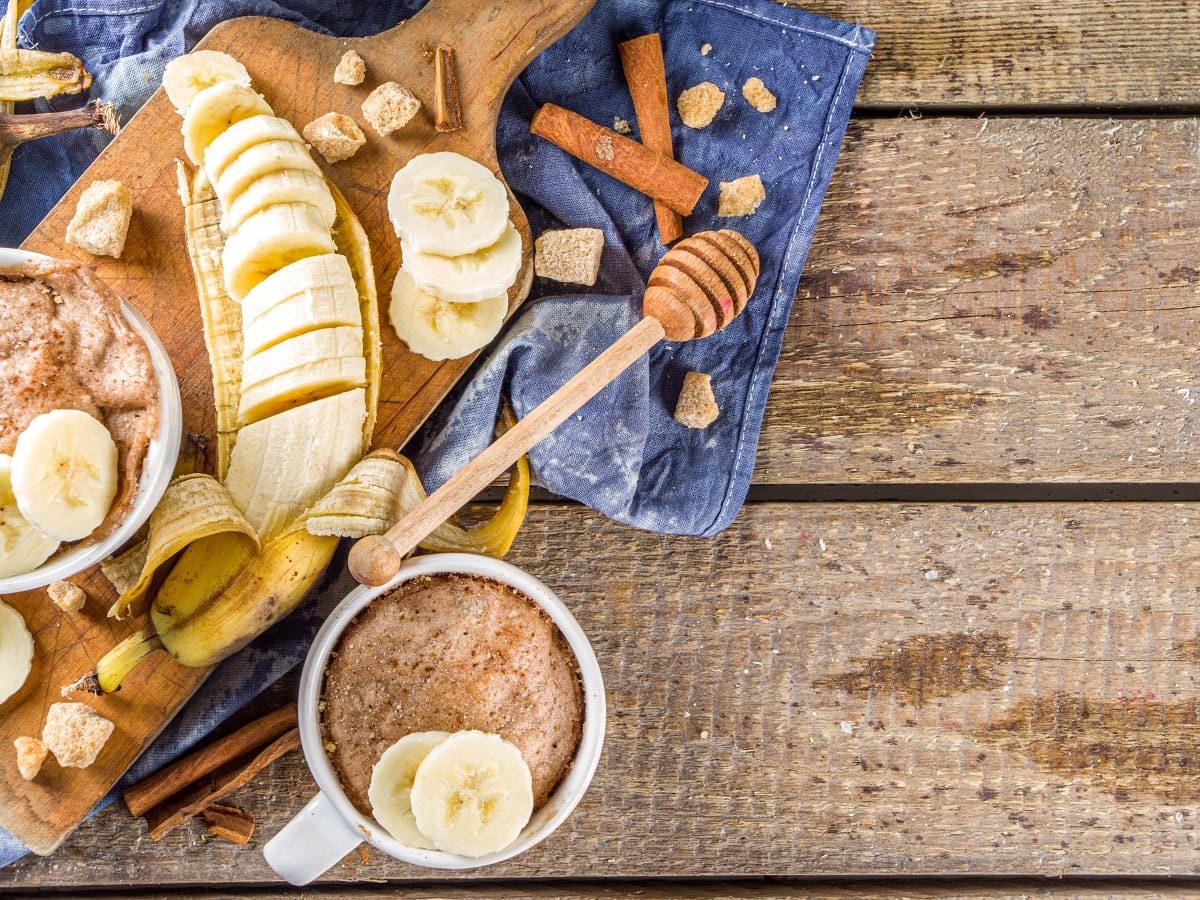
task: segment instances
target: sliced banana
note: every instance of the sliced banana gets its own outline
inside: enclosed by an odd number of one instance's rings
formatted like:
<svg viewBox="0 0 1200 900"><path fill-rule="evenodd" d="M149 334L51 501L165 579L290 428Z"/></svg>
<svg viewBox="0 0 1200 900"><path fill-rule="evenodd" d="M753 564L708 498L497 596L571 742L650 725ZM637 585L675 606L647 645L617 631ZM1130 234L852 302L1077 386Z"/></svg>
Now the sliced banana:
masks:
<svg viewBox="0 0 1200 900"><path fill-rule="evenodd" d="M205 152L203 166L210 182L214 182L233 161L251 147L271 141L282 140L302 144L302 137L292 124L285 119L272 115L257 115L236 122L212 140Z"/></svg>
<svg viewBox="0 0 1200 900"><path fill-rule="evenodd" d="M515 282L521 268L522 246L519 234L510 223L495 244L475 252L456 256L445 256L414 250L405 239L401 241L403 264L417 284L424 290L446 300L459 303L477 302L506 293Z"/></svg>
<svg viewBox="0 0 1200 900"><path fill-rule="evenodd" d="M519 750L499 736L478 731L461 731L452 735L430 750L417 770L409 796L416 826L439 850L469 857L480 857L502 850L516 839L531 817L533 809L531 773Z"/></svg>
<svg viewBox="0 0 1200 900"><path fill-rule="evenodd" d="M444 151L416 156L393 176L388 201L389 214L397 234L416 250L451 256L474 252L497 242L508 224L508 197L503 183L485 166L458 153Z"/></svg>
<svg viewBox="0 0 1200 900"><path fill-rule="evenodd" d="M45 413L35 418L18 437L12 459L11 484L21 514L45 534L62 542L85 538L105 520L118 488L118 450L109 431L101 422L81 410L62 409Z"/></svg>
<svg viewBox="0 0 1200 900"><path fill-rule="evenodd" d="M202 90L192 99L184 117L182 128L185 151L192 162L197 165L202 165L205 151L214 139L236 122L255 116L270 115L273 111L263 98L247 85L224 82Z"/></svg>
<svg viewBox="0 0 1200 900"><path fill-rule="evenodd" d="M391 322L398 335L413 352L433 361L461 358L475 352L489 343L500 331L508 310L508 296L504 294L474 303L456 303L442 300L420 289L409 274L402 267L394 281L389 312Z"/></svg>
<svg viewBox="0 0 1200 900"><path fill-rule="evenodd" d="M223 209L228 210L253 183L273 173L289 170L306 171L319 176L319 168L303 145L290 140L273 140L252 146L230 163L212 183Z"/></svg>
<svg viewBox="0 0 1200 900"><path fill-rule="evenodd" d="M435 849L434 844L419 831L416 825L410 801L410 793L418 768L430 751L451 736L447 731L429 731L407 734L385 751L373 769L368 795L374 817L395 839L408 846L423 849Z"/></svg>
<svg viewBox="0 0 1200 900"><path fill-rule="evenodd" d="M272 206L250 217L227 240L222 255L222 265L226 290L238 302L253 288L270 275L302 258L336 252L335 243L317 208L305 203L290 203Z"/></svg>
<svg viewBox="0 0 1200 900"><path fill-rule="evenodd" d="M17 506L15 496L11 490L11 456L0 453L0 579L30 572L42 564L58 549L59 541L46 535L24 518Z"/></svg>
<svg viewBox="0 0 1200 900"><path fill-rule="evenodd" d="M243 350L246 359L288 339L317 329L344 326L362 326L360 301L348 261L338 253L303 258L274 273L249 292L242 301L242 319L244 331Z"/></svg>
<svg viewBox="0 0 1200 900"><path fill-rule="evenodd" d="M357 389L300 406L240 429L225 484L236 503L264 543L327 493L359 459L362 451L363 424L367 414L365 390ZM317 435L321 443L321 452L312 452Z"/></svg>
<svg viewBox="0 0 1200 900"><path fill-rule="evenodd" d="M248 359L244 362L239 424L246 425L322 397L365 386L366 372L361 327L337 327L308 332L279 343Z"/></svg>
<svg viewBox="0 0 1200 900"><path fill-rule="evenodd" d="M301 202L313 206L320 212L322 221L332 230L336 216L336 208L332 195L324 178L310 171L285 169L266 175L251 182L224 210L221 225L223 231L230 233L236 230L252 215L272 205L294 202Z"/></svg>
<svg viewBox="0 0 1200 900"><path fill-rule="evenodd" d="M34 648L34 642L22 616L18 611L0 601L0 705L19 691L27 679L31 670Z"/></svg>
<svg viewBox="0 0 1200 900"><path fill-rule="evenodd" d="M184 115L193 99L202 91L219 84L228 83L246 86L251 84L250 75L242 64L231 56L220 51L198 50L176 58L168 63L164 71L162 83L169 100L180 115Z"/></svg>

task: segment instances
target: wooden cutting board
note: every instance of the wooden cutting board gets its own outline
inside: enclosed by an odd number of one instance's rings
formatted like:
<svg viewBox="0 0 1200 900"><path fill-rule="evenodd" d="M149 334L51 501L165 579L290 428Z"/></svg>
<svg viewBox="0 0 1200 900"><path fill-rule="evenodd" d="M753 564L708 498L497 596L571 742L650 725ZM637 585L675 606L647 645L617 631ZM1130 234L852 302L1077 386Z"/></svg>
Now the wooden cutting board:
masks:
<svg viewBox="0 0 1200 900"><path fill-rule="evenodd" d="M256 86L278 114L300 127L330 110L348 114L362 125L369 141L353 159L323 168L352 204L370 239L384 322L390 287L399 264L399 246L387 218L386 197L392 174L415 154L438 150L457 150L499 172L494 139L499 107L512 81L536 55L580 21L595 0L432 0L418 15L389 31L364 39L337 39L318 35L279 20L253 17L221 23L197 46L229 52L246 65ZM148 319L172 356L183 396L185 433L213 436L215 431L210 374L190 268L183 241L182 213L176 187L175 158L183 158L179 119L160 88L22 246L33 251L85 260ZM86 770L62 769L50 758L36 782L24 782L16 770L12 741L19 735L39 735L47 707L59 699L59 688L85 673L115 642L143 625L139 620L118 623L105 617L114 595L106 580L96 570L76 579L90 596L83 615L61 614L41 590L3 598L24 616L37 641L34 670L21 692L0 707L0 825L40 855L49 853L78 825L194 691L208 672L181 668L162 653L155 654L128 679L120 693L88 702L116 723L116 731L95 765ZM409 352L385 323L383 385L375 442L377 446L401 447L465 371L471 359L434 364ZM94 180L121 179L133 194L136 209L123 258L97 260L64 244L63 236L81 190ZM376 85L394 80L418 94L425 108L404 130L384 139L373 133L361 115L361 103ZM433 51L442 42L456 49L464 129L439 135L432 123ZM532 244L528 221L510 194L512 218L524 239L524 273L509 296L512 310L524 299L532 279ZM355 87L334 84L332 74L341 54L352 47L365 58L367 81Z"/></svg>

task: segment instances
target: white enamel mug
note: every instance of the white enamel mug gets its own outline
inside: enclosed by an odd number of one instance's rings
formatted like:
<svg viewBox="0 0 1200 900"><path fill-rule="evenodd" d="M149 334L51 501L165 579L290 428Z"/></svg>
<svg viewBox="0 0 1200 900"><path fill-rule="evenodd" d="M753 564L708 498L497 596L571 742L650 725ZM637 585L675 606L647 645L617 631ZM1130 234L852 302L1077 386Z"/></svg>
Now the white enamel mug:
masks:
<svg viewBox="0 0 1200 900"><path fill-rule="evenodd" d="M606 703L601 671L589 641L570 611L550 589L527 573L503 561L471 554L438 554L417 557L406 562L394 578L383 586L355 588L332 612L316 636L303 668L298 699L299 726L306 763L321 791L263 849L267 863L282 877L297 887L310 883L364 841L404 863L431 868L460 870L487 866L512 858L539 843L559 827L582 798L598 766L605 731ZM350 803L323 748L318 709L324 673L331 654L345 628L369 603L412 577L445 573L479 575L507 584L537 604L557 626L577 659L585 703L580 745L565 778L543 807L536 811L516 841L497 853L477 858L405 846Z"/></svg>

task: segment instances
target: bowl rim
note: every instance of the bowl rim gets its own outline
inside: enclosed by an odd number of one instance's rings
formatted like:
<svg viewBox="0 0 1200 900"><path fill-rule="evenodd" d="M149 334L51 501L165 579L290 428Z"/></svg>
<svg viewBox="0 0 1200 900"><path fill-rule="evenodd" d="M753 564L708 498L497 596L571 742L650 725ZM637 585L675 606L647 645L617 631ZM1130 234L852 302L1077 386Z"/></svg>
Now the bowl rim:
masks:
<svg viewBox="0 0 1200 900"><path fill-rule="evenodd" d="M172 477L181 446L183 429L182 400L176 375L167 350L145 318L123 297L120 308L126 320L147 346L159 388L159 427L151 440L139 479L139 489L129 513L114 531L100 542L84 547L76 547L63 553L58 551L39 567L27 573L0 578L0 596L33 590L83 572L110 556L121 547L144 525L161 499ZM47 255L17 248L0 248L0 265L54 259Z"/></svg>
<svg viewBox="0 0 1200 900"><path fill-rule="evenodd" d="M544 840L565 821L584 796L597 769L604 741L607 709L602 671L586 634L563 601L540 580L513 565L494 558L466 553L444 553L420 556L407 560L393 579L379 587L360 586L349 593L329 615L314 640L305 661L299 686L298 715L302 746L308 767L319 787L345 821L365 840L391 857L412 865L445 870L464 870L493 865L517 856ZM502 850L484 857L467 857L445 852L410 847L393 838L371 818L361 813L348 799L327 756L320 733L319 701L324 673L329 657L346 627L362 609L403 582L419 576L434 574L466 574L491 578L517 590L544 611L563 635L578 663L584 696L584 712L580 742L567 774L544 805L536 811L518 838Z"/></svg>

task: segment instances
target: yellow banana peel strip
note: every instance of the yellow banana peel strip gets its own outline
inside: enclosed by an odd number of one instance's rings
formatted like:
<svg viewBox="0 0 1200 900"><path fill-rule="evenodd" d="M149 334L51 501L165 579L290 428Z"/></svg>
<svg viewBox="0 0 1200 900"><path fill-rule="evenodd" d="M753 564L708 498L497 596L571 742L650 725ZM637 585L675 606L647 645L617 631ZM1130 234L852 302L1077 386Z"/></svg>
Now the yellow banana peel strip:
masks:
<svg viewBox="0 0 1200 900"><path fill-rule="evenodd" d="M186 615L162 606L160 593L151 609L151 619L163 647L181 664L191 667L206 667L220 661L243 647L271 626L291 613L307 595L327 568L339 543L339 538L310 535L304 528L302 518L263 545L259 553L243 566L220 592L198 604Z"/></svg>
<svg viewBox="0 0 1200 900"><path fill-rule="evenodd" d="M333 236L337 251L347 259L357 287L360 305L366 367L366 402L367 414L363 430L363 453L369 451L376 424L382 377L382 345L379 306L368 237L345 197L333 182L326 180L335 202L336 217L333 229Z"/></svg>
<svg viewBox="0 0 1200 900"><path fill-rule="evenodd" d="M217 429L217 479L224 482L236 437L238 412L241 396L243 341L241 307L226 293L221 266L221 256L226 238L220 228L221 207L203 170L198 170L189 186L185 165L177 159L177 172L180 196L183 203L186 241L199 301L205 341L211 365Z"/></svg>
<svg viewBox="0 0 1200 900"><path fill-rule="evenodd" d="M212 477L202 474L194 474L175 479L169 486L150 519L145 558L141 571L135 583L123 591L109 614L120 619L144 611L149 590L159 570L184 550L204 539L220 535L224 540L243 545L248 555L253 555L259 548L257 536L224 487Z"/></svg>
<svg viewBox="0 0 1200 900"><path fill-rule="evenodd" d="M134 544L128 549L101 562L100 567L102 573L118 592L122 594L131 589L138 581L145 565L148 549L148 542L143 539Z"/></svg>
<svg viewBox="0 0 1200 900"><path fill-rule="evenodd" d="M414 466L407 458L391 450L377 450L366 457L308 513L303 524L310 534L356 538L382 533L426 499L426 493ZM435 552L469 552L501 558L506 554L523 523L527 509L530 481L528 462L524 457L514 465L503 500L494 516L486 523L469 528L453 520L444 523L419 545L422 549Z"/></svg>
<svg viewBox="0 0 1200 900"><path fill-rule="evenodd" d="M68 53L55 53L11 47L0 48L0 101L18 102L67 94L76 94L87 90L91 86L92 78L78 58Z"/></svg>

